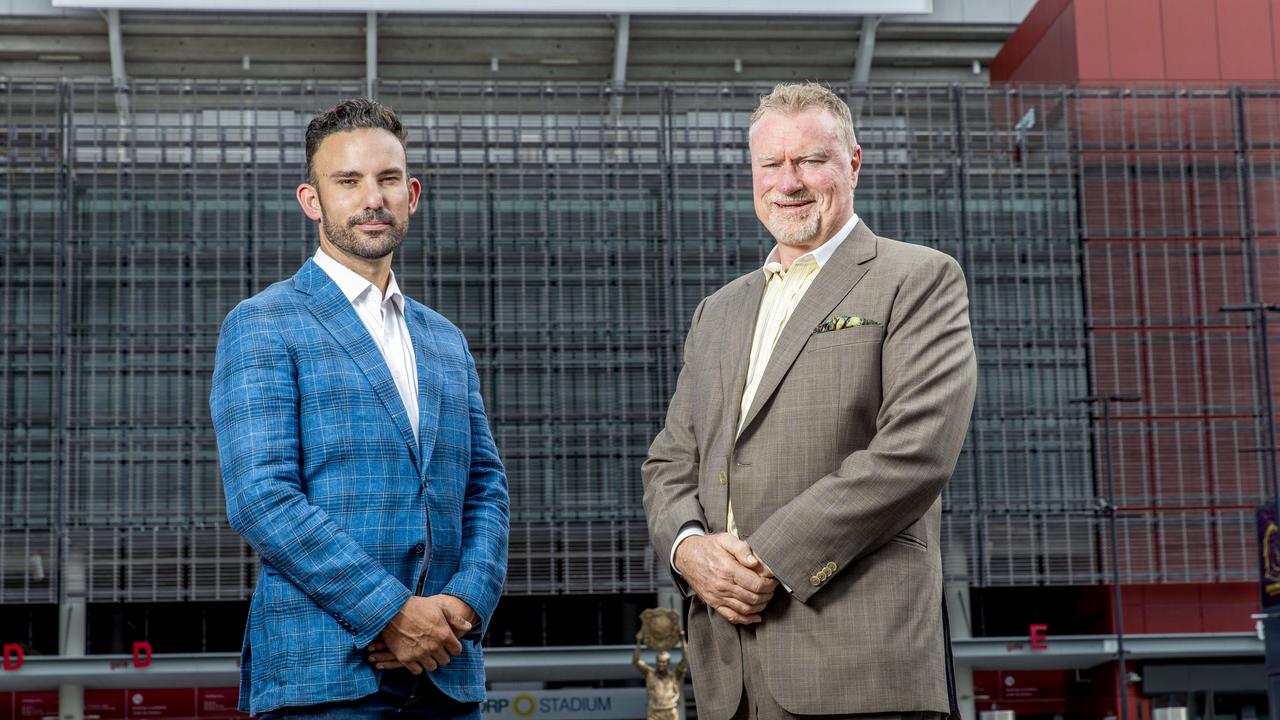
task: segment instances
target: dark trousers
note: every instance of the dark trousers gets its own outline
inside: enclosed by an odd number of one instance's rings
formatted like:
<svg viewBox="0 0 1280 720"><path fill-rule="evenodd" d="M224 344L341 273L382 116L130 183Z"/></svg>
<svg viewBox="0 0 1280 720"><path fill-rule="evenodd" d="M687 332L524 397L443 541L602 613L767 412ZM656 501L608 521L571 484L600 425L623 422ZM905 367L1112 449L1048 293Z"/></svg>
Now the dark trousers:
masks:
<svg viewBox="0 0 1280 720"><path fill-rule="evenodd" d="M373 718L396 718L400 720L480 720L479 702L461 703L441 692L425 675L414 676L403 668L384 672L380 689L376 693L359 699L307 706L280 708L258 716L263 720L359 720Z"/></svg>

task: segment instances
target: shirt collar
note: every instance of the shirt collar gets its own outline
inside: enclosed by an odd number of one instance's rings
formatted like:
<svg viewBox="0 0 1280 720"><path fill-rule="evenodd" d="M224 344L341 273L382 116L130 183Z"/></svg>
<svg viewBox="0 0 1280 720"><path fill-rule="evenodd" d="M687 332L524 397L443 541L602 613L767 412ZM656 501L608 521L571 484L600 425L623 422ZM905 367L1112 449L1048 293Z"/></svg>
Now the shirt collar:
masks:
<svg viewBox="0 0 1280 720"><path fill-rule="evenodd" d="M817 248L799 257L793 263L802 261L807 258L815 263L819 271L833 255L839 247L848 237L859 221L858 215L854 213L842 228L835 233L831 238ZM782 264L777 260L778 248L776 244L767 257L762 269L767 278L776 273L782 273Z"/></svg>
<svg viewBox="0 0 1280 720"><path fill-rule="evenodd" d="M392 300L399 310L403 311L403 296L399 288L393 271L391 271L386 293L381 295L375 285L324 252L322 248L318 248L312 260L331 278L351 303L355 304L366 292L372 291L381 301Z"/></svg>

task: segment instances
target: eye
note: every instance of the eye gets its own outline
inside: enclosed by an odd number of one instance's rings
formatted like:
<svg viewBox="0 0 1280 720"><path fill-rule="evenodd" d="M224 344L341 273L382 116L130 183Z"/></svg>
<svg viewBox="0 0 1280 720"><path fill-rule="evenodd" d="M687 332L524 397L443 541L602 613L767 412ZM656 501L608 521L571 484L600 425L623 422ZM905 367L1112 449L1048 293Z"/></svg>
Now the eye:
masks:
<svg viewBox="0 0 1280 720"><path fill-rule="evenodd" d="M354 187L356 184L356 180L349 178L343 178L338 181L341 187Z"/></svg>

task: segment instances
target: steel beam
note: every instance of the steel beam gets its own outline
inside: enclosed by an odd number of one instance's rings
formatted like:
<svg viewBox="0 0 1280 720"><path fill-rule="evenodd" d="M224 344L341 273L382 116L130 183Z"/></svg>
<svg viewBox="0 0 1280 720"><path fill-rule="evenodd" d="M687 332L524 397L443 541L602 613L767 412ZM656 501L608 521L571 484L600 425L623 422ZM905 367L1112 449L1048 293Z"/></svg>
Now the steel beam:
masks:
<svg viewBox="0 0 1280 720"><path fill-rule="evenodd" d="M127 125L130 113L128 91L128 79L125 64L120 16L120 10L113 8L105 11L108 27L108 41L113 85L114 85L118 116L121 126Z"/></svg>
<svg viewBox="0 0 1280 720"><path fill-rule="evenodd" d="M213 687L237 685L239 659L236 653L154 655L149 667L137 669L128 655L66 656L28 656L22 669L0 672L0 691L53 689L70 681L88 688ZM492 682L587 682L635 678L631 661L632 645L540 648L489 648L484 652L487 677ZM1046 649L1032 650L1028 638L1017 637L956 639L953 643L957 665L979 670L1085 669L1116 659L1117 644L1115 635L1049 636ZM1251 633L1204 633L1126 636L1126 657L1137 660L1203 659L1208 658L1262 658L1264 643Z"/></svg>
<svg viewBox="0 0 1280 720"><path fill-rule="evenodd" d="M624 89L626 82L630 35L630 14L620 14L616 19L612 83L616 92Z"/></svg>
<svg viewBox="0 0 1280 720"><path fill-rule="evenodd" d="M863 18L852 79L852 83L864 85L868 82L874 53L876 32L883 17L875 15L868 15Z"/></svg>
<svg viewBox="0 0 1280 720"><path fill-rule="evenodd" d="M611 105L612 114L614 118L620 117L623 109L623 95L626 84L630 37L630 14L620 14L616 19L612 85L614 93Z"/></svg>

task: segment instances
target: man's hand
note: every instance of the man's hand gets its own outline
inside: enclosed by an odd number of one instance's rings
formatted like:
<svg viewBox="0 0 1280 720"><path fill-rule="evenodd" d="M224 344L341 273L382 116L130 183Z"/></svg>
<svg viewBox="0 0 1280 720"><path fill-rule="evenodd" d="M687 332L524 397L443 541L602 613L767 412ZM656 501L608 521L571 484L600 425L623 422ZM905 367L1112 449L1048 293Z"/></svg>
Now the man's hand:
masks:
<svg viewBox="0 0 1280 720"><path fill-rule="evenodd" d="M381 669L405 667L416 675L426 671L433 671L448 664L452 658L461 653L460 638L471 630L478 616L465 602L453 596L441 594L427 597L412 596L383 630L379 639L368 646L368 660Z"/></svg>
<svg viewBox="0 0 1280 720"><path fill-rule="evenodd" d="M714 609L717 614L734 624L752 624L762 622L761 613L777 588L778 582L745 542L727 533L718 533L713 535L689 536L678 545L674 561L676 568L701 599Z"/></svg>

